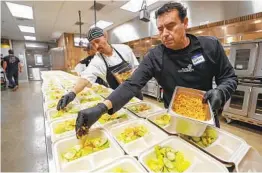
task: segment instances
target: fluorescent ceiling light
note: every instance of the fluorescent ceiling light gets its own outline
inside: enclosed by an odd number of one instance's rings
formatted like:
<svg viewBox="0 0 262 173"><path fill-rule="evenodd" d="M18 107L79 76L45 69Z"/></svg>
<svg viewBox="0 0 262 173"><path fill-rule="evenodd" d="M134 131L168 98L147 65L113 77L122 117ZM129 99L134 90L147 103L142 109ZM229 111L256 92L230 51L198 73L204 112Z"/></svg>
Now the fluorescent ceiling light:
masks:
<svg viewBox="0 0 262 173"><path fill-rule="evenodd" d="M257 24L261 22L262 22L262 20L256 20L252 23Z"/></svg>
<svg viewBox="0 0 262 173"><path fill-rule="evenodd" d="M18 4L7 2L6 3L11 13L14 17L18 17L30 19L33 19L33 12L32 7Z"/></svg>
<svg viewBox="0 0 262 173"><path fill-rule="evenodd" d="M35 33L35 28L34 27L26 26L18 25L18 26L21 31L21 32L34 33Z"/></svg>
<svg viewBox="0 0 262 173"><path fill-rule="evenodd" d="M121 8L121 9L133 12L138 12L141 8L143 1L144 0L131 0L125 4L119 8ZM157 2L158 1L160 0L147 0L146 2L147 6L149 6Z"/></svg>
<svg viewBox="0 0 262 173"><path fill-rule="evenodd" d="M113 24L113 22L103 21L104 20L99 20L96 24L96 26L102 29L104 29ZM95 25L93 25L89 28L91 28L95 27Z"/></svg>
<svg viewBox="0 0 262 173"><path fill-rule="evenodd" d="M36 40L36 37L32 36L24 36L25 40Z"/></svg>

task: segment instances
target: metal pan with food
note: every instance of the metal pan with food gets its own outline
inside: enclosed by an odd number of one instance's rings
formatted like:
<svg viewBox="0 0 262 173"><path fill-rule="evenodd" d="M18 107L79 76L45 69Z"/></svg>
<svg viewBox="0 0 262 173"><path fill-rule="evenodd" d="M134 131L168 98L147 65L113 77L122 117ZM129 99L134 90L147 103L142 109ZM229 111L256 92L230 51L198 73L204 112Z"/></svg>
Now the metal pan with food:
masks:
<svg viewBox="0 0 262 173"><path fill-rule="evenodd" d="M200 137L181 136L182 138L201 149L208 153L221 162L225 164L230 166L235 165L236 167L239 163L244 157L247 151L250 147L244 140L236 136L221 129L212 126L208 126L202 136Z"/></svg>
<svg viewBox="0 0 262 173"><path fill-rule="evenodd" d="M131 104L126 106L126 108L138 116L142 118L145 118L150 115L150 114L160 110L161 110L163 109L158 106L154 104L142 101L140 102Z"/></svg>
<svg viewBox="0 0 262 173"><path fill-rule="evenodd" d="M214 116L210 106L209 102L205 103L202 102L203 96L205 92L199 90L181 87L176 87L168 110L169 113L174 115L175 116L174 125L175 130L179 133L191 136L195 136L198 137L202 135L208 125L214 125Z"/></svg>
<svg viewBox="0 0 262 173"><path fill-rule="evenodd" d="M180 138L175 136L166 139L154 146L150 148L145 151L139 156L139 160L146 169L150 172L229 172L224 165L210 156L206 154L197 148L191 145Z"/></svg>
<svg viewBox="0 0 262 173"><path fill-rule="evenodd" d="M52 142L54 142L60 139L67 137L71 135L75 135L75 128L76 120L76 116L71 116L73 117L63 118L65 119L56 120L52 122L51 122L50 126L51 134L51 138ZM99 125L98 123L94 123L96 124L92 125L91 129L99 127Z"/></svg>
<svg viewBox="0 0 262 173"><path fill-rule="evenodd" d="M175 117L171 114L169 114L167 110L163 110L159 111L149 115L147 118L147 120L156 125L160 128L164 130L166 132L171 135L177 135L176 128L174 126L175 122Z"/></svg>
<svg viewBox="0 0 262 173"><path fill-rule="evenodd" d="M129 156L121 156L113 161L101 167L96 169L93 171L90 172L95 173L103 173L107 172L114 173L129 173L127 172L134 173L147 173L147 172L143 166L133 157Z"/></svg>
<svg viewBox="0 0 262 173"><path fill-rule="evenodd" d="M107 114L107 113L102 115L98 121L99 125L105 128L106 129L110 129L113 125L127 121L136 119L137 117L130 112L126 110L122 109L121 109L112 115Z"/></svg>
<svg viewBox="0 0 262 173"><path fill-rule="evenodd" d="M131 77L132 74L134 70L130 64L125 63L125 64L122 65L112 71L112 73L120 85L122 83L130 77Z"/></svg>
<svg viewBox="0 0 262 173"><path fill-rule="evenodd" d="M87 172L108 163L121 156L125 154L123 151L115 141L110 136L105 130L98 128L89 130L89 134L85 136L80 140L76 139L75 135L70 137L59 140L53 144L53 150L57 171L58 172Z"/></svg>
<svg viewBox="0 0 262 173"><path fill-rule="evenodd" d="M79 111L81 110L81 106L76 104L70 104L68 105L67 106L67 107L63 109L58 111L59 110L54 109L47 111L47 118L48 122L52 122L52 121L66 118L72 116L76 116Z"/></svg>
<svg viewBox="0 0 262 173"><path fill-rule="evenodd" d="M109 130L110 133L114 138L122 147L125 151L128 154L132 156L138 156L142 151L155 144L168 137L168 135L164 132L149 122L145 120L141 119L137 119L129 121L116 125L110 129Z"/></svg>

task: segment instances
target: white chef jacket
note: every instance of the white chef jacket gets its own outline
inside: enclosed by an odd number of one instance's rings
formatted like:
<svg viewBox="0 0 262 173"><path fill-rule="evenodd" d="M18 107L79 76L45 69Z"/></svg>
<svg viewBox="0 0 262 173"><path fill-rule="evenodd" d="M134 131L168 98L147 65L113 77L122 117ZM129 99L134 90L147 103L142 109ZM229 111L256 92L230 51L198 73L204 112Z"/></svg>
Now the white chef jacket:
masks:
<svg viewBox="0 0 262 173"><path fill-rule="evenodd" d="M107 70L106 65L101 56L100 53L97 53L91 61L86 69L81 73L81 77L86 79L90 82L94 84L98 76L99 77L101 78L105 81L107 81L106 78ZM112 47L116 49L122 56L124 60L128 62L132 67L132 68L136 68L139 64L132 50L129 46L122 44L112 44ZM103 55L109 67L112 66L114 66L119 64L123 61L122 60L116 52L117 51L113 50L113 55L109 57L104 55Z"/></svg>
<svg viewBox="0 0 262 173"><path fill-rule="evenodd" d="M79 75L87 68L86 65L87 64L84 64L78 63L74 69L77 73Z"/></svg>

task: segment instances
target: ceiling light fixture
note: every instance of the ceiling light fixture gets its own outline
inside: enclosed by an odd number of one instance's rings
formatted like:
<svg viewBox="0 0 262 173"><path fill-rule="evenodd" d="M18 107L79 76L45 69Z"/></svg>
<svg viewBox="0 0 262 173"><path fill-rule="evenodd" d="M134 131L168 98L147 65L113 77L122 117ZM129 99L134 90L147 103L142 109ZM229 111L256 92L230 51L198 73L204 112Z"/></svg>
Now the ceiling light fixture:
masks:
<svg viewBox="0 0 262 173"><path fill-rule="evenodd" d="M199 31L195 32L195 34L200 34L204 32L202 31Z"/></svg>
<svg viewBox="0 0 262 173"><path fill-rule="evenodd" d="M26 26L18 25L18 26L21 31L21 32L34 33L35 33L35 28L34 27Z"/></svg>
<svg viewBox="0 0 262 173"><path fill-rule="evenodd" d="M138 12L141 8L141 6L143 2L143 0L131 0L127 2L127 3L120 7L121 9L126 10L132 12ZM157 2L158 1L160 0L147 0L147 6L149 6Z"/></svg>
<svg viewBox="0 0 262 173"><path fill-rule="evenodd" d="M33 11L32 7L18 4L13 3L9 2L6 2L7 5L11 13L14 17L17 17L29 19L33 19Z"/></svg>
<svg viewBox="0 0 262 173"><path fill-rule="evenodd" d="M256 30L258 31L254 31L257 32L262 32L262 30Z"/></svg>
<svg viewBox="0 0 262 173"><path fill-rule="evenodd" d="M36 40L36 37L32 36L24 36L25 40Z"/></svg>
<svg viewBox="0 0 262 173"><path fill-rule="evenodd" d="M102 21L104 20L99 20L96 24L96 26L102 29L104 29L112 25L113 23L114 22ZM95 25L93 25L89 28L91 28L95 27Z"/></svg>
<svg viewBox="0 0 262 173"><path fill-rule="evenodd" d="M256 20L252 23L257 24L261 22L262 22L262 20Z"/></svg>

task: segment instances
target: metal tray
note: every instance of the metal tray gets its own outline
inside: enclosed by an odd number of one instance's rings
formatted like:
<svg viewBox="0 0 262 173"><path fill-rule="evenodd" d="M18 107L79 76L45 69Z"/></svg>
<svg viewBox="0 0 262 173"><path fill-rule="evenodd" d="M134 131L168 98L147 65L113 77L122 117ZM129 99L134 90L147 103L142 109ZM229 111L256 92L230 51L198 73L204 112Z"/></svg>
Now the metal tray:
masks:
<svg viewBox="0 0 262 173"><path fill-rule="evenodd" d="M172 108L177 94L184 93L188 94L189 95L200 97L202 98L205 92L199 90L181 87L176 87L176 88L173 94L172 99L169 106L168 111L169 113L174 115L174 126L177 132L183 134L187 135L192 136L198 137L202 135L208 125L214 125L214 117L213 113L211 109L210 103L208 102L206 121L203 121L188 117L178 114L175 112L174 112Z"/></svg>
<svg viewBox="0 0 262 173"><path fill-rule="evenodd" d="M116 168L121 168L125 171L127 172L140 173L147 173L147 172L143 166L134 158L130 156L122 156L107 164L91 172L103 173L101 172L114 172L112 171Z"/></svg>
<svg viewBox="0 0 262 173"><path fill-rule="evenodd" d="M74 171L83 172L87 172L97 168L98 167L108 163L121 156L125 154L124 153L123 151L115 141L111 137L106 131L101 128L97 128L97 129L90 130L88 136L91 137L105 137L108 139L110 143L110 147L106 149L89 154L73 161L69 162L64 161L61 157L61 154L65 152L71 147L75 145L79 144L79 140L74 135L70 137L63 139L60 140L54 143L53 147L53 151L56 165L56 171L59 172L76 172Z"/></svg>
<svg viewBox="0 0 262 173"><path fill-rule="evenodd" d="M133 114L127 110L121 109L120 110L115 113L117 114L121 113L125 113L127 114L127 118L122 118L118 119L108 122L107 122L103 124L98 121L97 122L100 126L108 130L109 129L113 128L111 127L113 126L120 123L136 119L138 118Z"/></svg>
<svg viewBox="0 0 262 173"><path fill-rule="evenodd" d="M72 131L67 131L63 133L59 134L55 134L54 131L54 130L57 126L60 123L64 122L68 120L76 120L77 116L71 116L73 117L63 118L65 119L56 120L52 122L51 121L50 128L51 138L52 142L54 142L58 140L62 139L69 136L75 135L75 129L71 130ZM100 127L98 123L94 123L96 124L92 125L91 129Z"/></svg>
<svg viewBox="0 0 262 173"><path fill-rule="evenodd" d="M55 109L50 109L52 110L47 111L47 119L49 123L55 120L63 119L69 117L78 115L76 114L78 113L67 113L64 115L60 117L56 118L51 118L51 116L57 112L59 112ZM79 109L79 111L83 108L79 105L73 105Z"/></svg>
<svg viewBox="0 0 262 173"><path fill-rule="evenodd" d="M130 104L126 106L127 109L132 112L139 117L143 118L147 118L150 114L156 112L160 110L162 110L162 108L154 104L143 101L140 102L131 104ZM130 108L130 107L138 105L140 105L141 104L145 104L149 106L151 108L148 110L137 113L133 112Z"/></svg>
<svg viewBox="0 0 262 173"><path fill-rule="evenodd" d="M221 162L227 165L232 165L236 164L241 160L245 153L243 153L245 148L248 146L246 142L242 139L236 136L221 129L211 126L208 127L212 128L217 131L218 138L212 144L205 148L203 148L199 146L193 141L188 139L188 138L181 136L182 138L200 149L203 150L208 153L213 157L220 161Z"/></svg>
<svg viewBox="0 0 262 173"><path fill-rule="evenodd" d="M184 172L228 172L227 168L221 163L216 160L195 147L186 142L180 138L175 136L172 136L165 140L157 144L157 145L164 146L169 146L176 150L181 152L183 153L185 158L191 163L191 166ZM146 161L151 158L155 158L156 156L154 152L154 146L145 151L139 156L139 160L146 169L150 172L152 172L148 166L147 167Z"/></svg>
<svg viewBox="0 0 262 173"><path fill-rule="evenodd" d="M164 139L165 139L169 136L166 133L159 129L155 126L149 122L145 120L141 119L136 119L134 120L125 122L118 125L116 125L109 130L110 133L114 138L120 145L124 150L126 153L132 156L138 156L142 151ZM126 144L121 141L120 142L117 138L117 136L127 128L130 127L139 126L137 125L142 125L146 127L148 129L148 133L144 136L137 139Z"/></svg>
<svg viewBox="0 0 262 173"><path fill-rule="evenodd" d="M159 128L163 130L170 135L177 135L176 128L174 125L176 123L174 122L176 119L173 115L168 113L168 111L166 110L162 110L157 112L156 112L147 117L147 120L159 127ZM156 118L164 114L168 114L171 116L170 123L168 125L164 126L160 126L154 122Z"/></svg>

